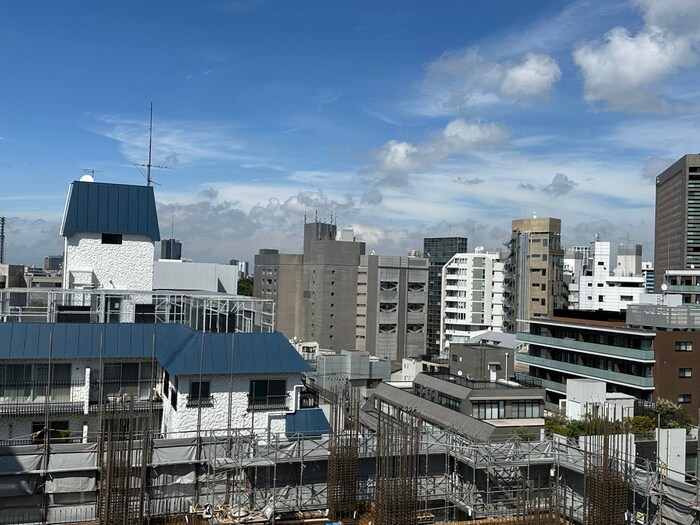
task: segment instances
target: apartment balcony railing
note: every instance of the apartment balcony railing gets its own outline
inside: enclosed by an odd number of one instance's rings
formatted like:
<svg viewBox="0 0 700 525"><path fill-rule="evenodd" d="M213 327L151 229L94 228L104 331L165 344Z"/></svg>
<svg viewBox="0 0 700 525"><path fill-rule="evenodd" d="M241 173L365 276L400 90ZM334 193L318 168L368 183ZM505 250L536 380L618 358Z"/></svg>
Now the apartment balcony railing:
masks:
<svg viewBox="0 0 700 525"><path fill-rule="evenodd" d="M264 411L287 410L291 410L290 402L292 397L287 393L283 394L279 394L263 396L254 396L248 395L248 411Z"/></svg>
<svg viewBox="0 0 700 525"><path fill-rule="evenodd" d="M20 382L0 382L0 417L29 416L44 414L48 410L50 415L76 415L84 412L84 381L52 381L50 385L45 381L30 382L24 381Z"/></svg>
<svg viewBox="0 0 700 525"><path fill-rule="evenodd" d="M572 374L581 377L585 377L642 389L654 389L654 378L640 376L591 367L545 358L535 356L523 353L517 353L517 362Z"/></svg>
<svg viewBox="0 0 700 525"><path fill-rule="evenodd" d="M566 350L573 350L585 353L603 355L623 359L653 363L655 358L653 349L647 350L585 342L572 339L559 338L539 335L535 335L525 332L520 332L516 335L518 341L533 343L548 347L553 347Z"/></svg>
<svg viewBox="0 0 700 525"><path fill-rule="evenodd" d="M108 380L99 382L95 381L90 383L89 404L90 413L96 413L103 409L120 411L129 410L139 413L146 412L152 409L162 409L162 399L160 393L155 390L156 381L150 380L133 380L129 381L119 380Z"/></svg>
<svg viewBox="0 0 700 525"><path fill-rule="evenodd" d="M186 406L187 408L202 407L214 407L214 397L211 395L208 396L188 396Z"/></svg>
<svg viewBox="0 0 700 525"><path fill-rule="evenodd" d="M538 378L525 373L515 372L515 378L516 382L521 383L528 383L528 382L541 385L541 387L546 389L555 391L559 393L566 393L566 385L564 384L549 380Z"/></svg>

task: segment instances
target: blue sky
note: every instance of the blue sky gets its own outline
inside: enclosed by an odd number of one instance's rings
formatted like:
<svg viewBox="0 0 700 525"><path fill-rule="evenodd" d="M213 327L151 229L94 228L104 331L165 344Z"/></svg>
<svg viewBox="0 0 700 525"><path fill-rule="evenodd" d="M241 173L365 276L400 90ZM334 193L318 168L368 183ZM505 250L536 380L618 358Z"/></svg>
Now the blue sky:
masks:
<svg viewBox="0 0 700 525"><path fill-rule="evenodd" d="M149 101L154 102L154 163L169 167L155 172L162 234L182 239L184 255L199 261L250 260L261 247L300 252L303 217L337 218L339 227L349 227L377 253L402 254L421 246L423 236L467 235L472 247L500 248L513 218L532 215L561 217L565 244L588 243L596 233L616 244L629 239L645 244L645 259L652 259L654 175L683 154L698 151L700 100L700 4L697 0L563 1L438 1L434 2L234 1L6 2L0 8L0 181L0 213L8 219L7 261L39 264L43 255L62 251L58 228L68 184L92 168L98 181L141 184L144 176L135 165L147 161Z"/></svg>

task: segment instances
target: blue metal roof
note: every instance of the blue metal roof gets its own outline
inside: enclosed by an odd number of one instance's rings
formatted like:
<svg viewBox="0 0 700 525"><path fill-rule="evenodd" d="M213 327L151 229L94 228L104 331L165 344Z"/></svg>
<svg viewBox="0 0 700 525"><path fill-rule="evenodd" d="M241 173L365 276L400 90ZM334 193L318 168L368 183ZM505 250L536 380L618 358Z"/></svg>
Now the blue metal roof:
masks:
<svg viewBox="0 0 700 525"><path fill-rule="evenodd" d="M60 235L67 237L79 232L126 234L138 234L148 236L154 241L159 241L160 237L153 187L105 183L74 181L70 187Z"/></svg>
<svg viewBox="0 0 700 525"><path fill-rule="evenodd" d="M149 359L153 354L162 367L172 375L176 376L205 374L209 375L230 374L232 362L234 374L298 373L311 370L308 365L281 333L202 333L180 324L126 324L50 323L0 323L0 360L47 360L50 354L52 359L110 359Z"/></svg>
<svg viewBox="0 0 700 525"><path fill-rule="evenodd" d="M286 422L286 428L285 433L287 437L302 436L306 437L313 436L318 436L330 433L330 426L329 422L321 408L315 408L311 409L302 409L298 410L293 414L289 414L285 416Z"/></svg>

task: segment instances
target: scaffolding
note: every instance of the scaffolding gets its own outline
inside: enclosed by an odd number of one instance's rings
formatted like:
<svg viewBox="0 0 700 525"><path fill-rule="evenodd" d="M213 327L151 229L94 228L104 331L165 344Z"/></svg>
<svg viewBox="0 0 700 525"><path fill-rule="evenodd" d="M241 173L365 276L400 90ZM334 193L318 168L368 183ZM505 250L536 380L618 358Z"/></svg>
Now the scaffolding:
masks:
<svg viewBox="0 0 700 525"><path fill-rule="evenodd" d="M327 487L329 515L333 520L352 518L358 507L357 487L358 483L358 434L360 429L359 416L359 398L356 390L351 388L345 388L345 393L335 396L338 400L331 408L331 415L332 425L328 461L328 470Z"/></svg>
<svg viewBox="0 0 700 525"><path fill-rule="evenodd" d="M392 525L397 524L418 525L418 486L421 419L415 414L408 414L405 420L396 421L380 411L377 439L376 468L375 473L376 495L373 515L376 525Z"/></svg>

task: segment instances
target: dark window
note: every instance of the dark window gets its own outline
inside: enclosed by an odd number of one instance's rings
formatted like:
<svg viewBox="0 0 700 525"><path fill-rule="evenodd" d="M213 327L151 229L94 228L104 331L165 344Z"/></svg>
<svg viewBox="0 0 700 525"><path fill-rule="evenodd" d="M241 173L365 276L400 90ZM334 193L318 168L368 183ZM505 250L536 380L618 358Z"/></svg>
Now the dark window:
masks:
<svg viewBox="0 0 700 525"><path fill-rule="evenodd" d="M680 368L679 371L679 378L691 378L692 376L692 368Z"/></svg>
<svg viewBox="0 0 700 525"><path fill-rule="evenodd" d="M189 399L202 399L210 397L210 381L191 381L190 384Z"/></svg>
<svg viewBox="0 0 700 525"><path fill-rule="evenodd" d="M286 380L281 379L275 380L252 380L250 384L249 403L249 409L274 409L285 408L287 399Z"/></svg>
<svg viewBox="0 0 700 525"><path fill-rule="evenodd" d="M684 404L691 403L691 394L679 394L678 397L678 403L680 404Z"/></svg>
<svg viewBox="0 0 700 525"><path fill-rule="evenodd" d="M102 244L122 244L122 234L103 233L102 236Z"/></svg>
<svg viewBox="0 0 700 525"><path fill-rule="evenodd" d="M692 341L679 341L675 342L675 351L678 351L689 352L693 350L693 345Z"/></svg>

